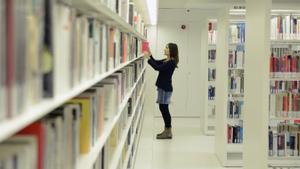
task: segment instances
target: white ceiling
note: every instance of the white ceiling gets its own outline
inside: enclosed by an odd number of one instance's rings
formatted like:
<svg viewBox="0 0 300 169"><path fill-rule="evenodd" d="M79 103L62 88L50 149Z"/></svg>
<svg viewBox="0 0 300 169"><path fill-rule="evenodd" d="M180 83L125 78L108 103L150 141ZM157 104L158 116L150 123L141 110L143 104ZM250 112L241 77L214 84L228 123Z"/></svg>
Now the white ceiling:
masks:
<svg viewBox="0 0 300 169"><path fill-rule="evenodd" d="M218 8L226 6L224 5L239 4L244 3L244 0L159 0L159 8L198 8L203 9L214 8Z"/></svg>
<svg viewBox="0 0 300 169"><path fill-rule="evenodd" d="M202 9L221 8L226 6L232 7L236 5L241 5L245 4L245 0L158 0L159 2L159 6L158 8L166 9L170 8L181 9L193 8ZM272 0L273 2L273 6L277 8L277 7L290 8L288 7L295 8L300 8L300 0Z"/></svg>

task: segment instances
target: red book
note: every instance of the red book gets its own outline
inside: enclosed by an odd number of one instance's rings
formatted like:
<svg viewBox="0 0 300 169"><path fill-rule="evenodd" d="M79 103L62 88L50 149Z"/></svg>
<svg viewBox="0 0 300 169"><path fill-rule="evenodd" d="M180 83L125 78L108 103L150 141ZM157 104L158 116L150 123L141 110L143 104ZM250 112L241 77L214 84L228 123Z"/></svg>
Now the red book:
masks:
<svg viewBox="0 0 300 169"><path fill-rule="evenodd" d="M273 71L275 72L279 72L279 64L278 66L279 59L275 57L273 57Z"/></svg>
<svg viewBox="0 0 300 169"><path fill-rule="evenodd" d="M128 35L124 34L123 39L123 62L124 64L127 60L127 36Z"/></svg>
<svg viewBox="0 0 300 169"><path fill-rule="evenodd" d="M289 55L288 57L289 71L290 72L294 71L293 70L293 64L292 66L293 62L293 56Z"/></svg>
<svg viewBox="0 0 300 169"><path fill-rule="evenodd" d="M229 125L227 125L227 131L228 143L232 143L232 134L231 136L232 131L232 127Z"/></svg>
<svg viewBox="0 0 300 169"><path fill-rule="evenodd" d="M284 112L288 112L288 104L289 106L288 102L289 104L288 100L289 100L287 95L284 95L283 98L283 110Z"/></svg>
<svg viewBox="0 0 300 169"><path fill-rule="evenodd" d="M290 62L291 60L290 61L291 56L287 55L285 57L285 72L290 72L290 64L291 66Z"/></svg>
<svg viewBox="0 0 300 169"><path fill-rule="evenodd" d="M297 72L297 67L298 63L297 65L297 60L296 56L294 56L292 57L292 61L291 66L292 64L291 68L291 72Z"/></svg>
<svg viewBox="0 0 300 169"><path fill-rule="evenodd" d="M291 59L291 72L294 72L295 70L295 62L294 58L296 57L292 56Z"/></svg>
<svg viewBox="0 0 300 169"><path fill-rule="evenodd" d="M300 120L294 120L295 125L296 124L300 124ZM299 133L298 132L298 134L299 134Z"/></svg>
<svg viewBox="0 0 300 169"><path fill-rule="evenodd" d="M211 31L212 29L212 22L209 22L208 25L208 31Z"/></svg>
<svg viewBox="0 0 300 169"><path fill-rule="evenodd" d="M282 111L285 111L285 103L286 97L284 96L282 96Z"/></svg>
<svg viewBox="0 0 300 169"><path fill-rule="evenodd" d="M277 33L280 33L280 26L281 22L280 24L281 19L280 21L280 16L278 16L277 19ZM277 38L277 37L276 36L276 38Z"/></svg>
<svg viewBox="0 0 300 169"><path fill-rule="evenodd" d="M285 66L284 68L285 64L285 57L283 56L281 57L280 58L280 69L279 67L280 72L285 72Z"/></svg>
<svg viewBox="0 0 300 169"><path fill-rule="evenodd" d="M297 111L297 96L298 95L294 94L292 96L292 111Z"/></svg>
<svg viewBox="0 0 300 169"><path fill-rule="evenodd" d="M274 68L273 64L274 66L273 59L274 61L273 53L270 58L270 62L269 60L270 64L270 72L274 72Z"/></svg>
<svg viewBox="0 0 300 169"><path fill-rule="evenodd" d="M28 126L19 132L18 135L33 135L37 138L38 146L38 160L37 158L38 163L38 165L37 163L38 169L43 169L44 153L45 135L45 130L43 122L39 121Z"/></svg>
<svg viewBox="0 0 300 169"><path fill-rule="evenodd" d="M143 41L142 44L142 52L149 51L149 42L145 41Z"/></svg>

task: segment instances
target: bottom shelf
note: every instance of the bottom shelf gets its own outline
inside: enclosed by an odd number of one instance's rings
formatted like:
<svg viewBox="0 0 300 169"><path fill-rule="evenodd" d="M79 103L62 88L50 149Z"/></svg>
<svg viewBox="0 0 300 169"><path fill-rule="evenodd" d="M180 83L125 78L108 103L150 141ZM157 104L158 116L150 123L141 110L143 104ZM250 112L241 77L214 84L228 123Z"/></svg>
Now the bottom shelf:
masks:
<svg viewBox="0 0 300 169"><path fill-rule="evenodd" d="M206 129L209 127L215 127L213 126L209 126L206 128L205 133L205 135L210 136L214 136L215 134L215 130L213 129L214 130Z"/></svg>
<svg viewBox="0 0 300 169"><path fill-rule="evenodd" d="M136 157L138 146L139 141L141 133L142 125L144 123L142 123L144 115L142 112L142 110L141 108L137 122L138 123L134 125L135 130L134 133L135 133L133 137L131 139L131 143L132 143L128 148L125 159L123 165L122 169L128 169L128 164L131 163L129 169L133 169L134 167ZM132 150L133 146L135 146L134 153ZM139 123L140 119L141 121L140 126ZM138 132L138 133L135 132L139 131ZM135 139L136 137L136 140L133 139ZM132 160L134 161L129 161ZM137 133L137 137L136 136Z"/></svg>
<svg viewBox="0 0 300 169"><path fill-rule="evenodd" d="M242 167L243 165L243 154L242 149L243 151L243 145L241 144L227 144L226 146L225 155L223 159L220 159L220 156L219 159L221 163L224 167Z"/></svg>
<svg viewBox="0 0 300 169"><path fill-rule="evenodd" d="M213 118L207 118L206 121L205 125L204 130L205 135L209 135L208 136L216 134L215 133L215 119Z"/></svg>
<svg viewBox="0 0 300 169"><path fill-rule="evenodd" d="M300 157L270 157L269 160L269 166L272 167L299 167L300 169Z"/></svg>

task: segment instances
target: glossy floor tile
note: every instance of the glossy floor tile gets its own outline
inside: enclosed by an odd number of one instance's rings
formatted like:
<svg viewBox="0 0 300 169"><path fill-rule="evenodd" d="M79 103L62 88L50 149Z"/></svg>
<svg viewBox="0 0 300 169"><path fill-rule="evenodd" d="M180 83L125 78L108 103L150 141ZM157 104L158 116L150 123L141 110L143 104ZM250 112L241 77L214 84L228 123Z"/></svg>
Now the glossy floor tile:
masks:
<svg viewBox="0 0 300 169"><path fill-rule="evenodd" d="M171 140L156 140L155 138L156 134L160 132L163 128L163 122L162 118L154 118L152 113L146 113L144 118L144 122L140 140L138 150L137 156L134 169L223 169L219 162L214 154L214 136L206 136L201 132L200 125L200 118L173 118L173 132L174 138ZM231 169L230 167L225 169Z"/></svg>

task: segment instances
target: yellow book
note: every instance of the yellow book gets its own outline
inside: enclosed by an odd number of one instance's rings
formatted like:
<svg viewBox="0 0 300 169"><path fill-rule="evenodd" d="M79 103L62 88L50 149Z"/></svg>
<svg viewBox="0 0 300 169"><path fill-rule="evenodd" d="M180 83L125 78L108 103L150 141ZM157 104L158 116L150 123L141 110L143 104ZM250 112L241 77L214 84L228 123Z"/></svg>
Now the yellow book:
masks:
<svg viewBox="0 0 300 169"><path fill-rule="evenodd" d="M86 154L90 151L91 143L91 101L93 101L89 98L88 97L84 98L83 97L81 98L76 98L69 101L68 103L76 104L80 104L82 109L81 111L80 124L80 154Z"/></svg>

